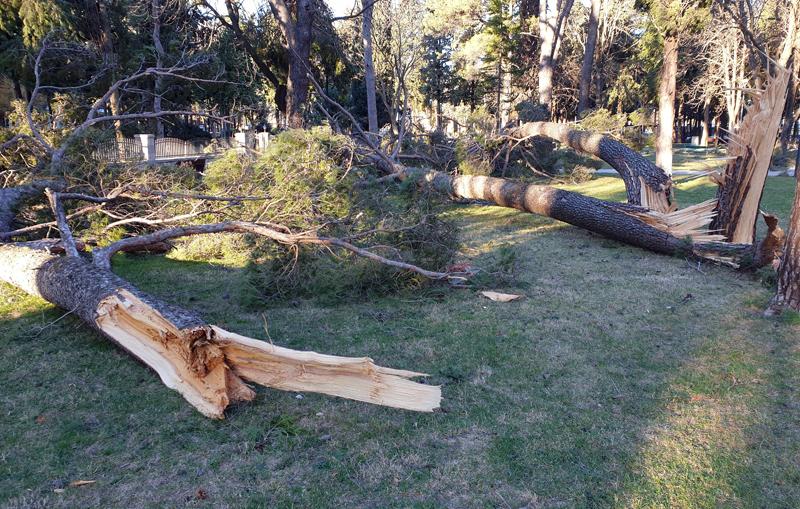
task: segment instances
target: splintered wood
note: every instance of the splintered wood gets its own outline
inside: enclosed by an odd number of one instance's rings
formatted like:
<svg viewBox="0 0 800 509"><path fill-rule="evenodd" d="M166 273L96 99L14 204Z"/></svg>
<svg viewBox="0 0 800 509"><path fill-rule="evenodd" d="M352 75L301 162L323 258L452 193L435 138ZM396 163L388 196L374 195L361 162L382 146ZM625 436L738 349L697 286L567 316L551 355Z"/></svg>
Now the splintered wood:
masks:
<svg viewBox="0 0 800 509"><path fill-rule="evenodd" d="M728 162L724 170L711 173L710 177L719 187L717 195L718 203L718 215L712 223L711 228L720 232L728 242L750 244L755 242L755 229L762 192L770 165L788 88L790 72L781 66L775 65L775 72L764 90L748 90L754 99L736 133L730 133L727 147L728 155Z"/></svg>
<svg viewBox="0 0 800 509"><path fill-rule="evenodd" d="M657 192L650 186L646 183L643 177L639 176L638 178L641 186L641 191L640 202L642 206L655 212L668 213L677 210L677 203L674 199L670 201L665 191Z"/></svg>
<svg viewBox="0 0 800 509"><path fill-rule="evenodd" d="M724 236L719 234L709 232L708 226L716 215L715 209L718 201L712 199L678 210L668 213L657 212L653 210L645 211L632 211L628 213L646 223L677 238L689 239L693 242L711 242L724 240Z"/></svg>
<svg viewBox="0 0 800 509"><path fill-rule="evenodd" d="M223 418L225 408L232 402L252 400L256 394L242 380L282 390L315 392L393 407L419 411L432 411L440 406L441 394L440 387L412 382L409 378L425 375L421 373L376 366L370 358L351 358L291 350L229 332L212 325L180 330L155 310L126 290L122 289L102 301L97 311L96 323L98 328L156 371L165 385L177 391L203 414L213 418Z"/></svg>

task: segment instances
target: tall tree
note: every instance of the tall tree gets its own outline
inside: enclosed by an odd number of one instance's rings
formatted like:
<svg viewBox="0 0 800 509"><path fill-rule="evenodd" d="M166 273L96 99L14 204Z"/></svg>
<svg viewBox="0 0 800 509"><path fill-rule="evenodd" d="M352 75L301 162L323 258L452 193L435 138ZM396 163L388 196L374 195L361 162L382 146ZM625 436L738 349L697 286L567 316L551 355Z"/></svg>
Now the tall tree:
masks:
<svg viewBox="0 0 800 509"><path fill-rule="evenodd" d="M553 76L561 44L564 23L571 10L574 0L540 0L539 30L540 34L540 49L538 85L538 91L539 103L551 110L553 93Z"/></svg>
<svg viewBox="0 0 800 509"><path fill-rule="evenodd" d="M443 126L443 104L448 100L455 77L449 64L452 51L448 36L426 36L424 40L425 48L423 59L424 64L420 70L421 80L421 90L428 104L435 106L435 127L437 131L441 131Z"/></svg>
<svg viewBox="0 0 800 509"><path fill-rule="evenodd" d="M591 0L591 5L587 27L587 31L585 47L580 73L579 94L579 100L577 110L579 116L583 110L589 108L589 100L592 81L592 71L595 51L597 44L599 20L602 0Z"/></svg>
<svg viewBox="0 0 800 509"><path fill-rule="evenodd" d="M656 165L660 166L668 175L672 175L672 166L673 128L675 116L675 98L678 56L678 33L668 32L665 36L663 42L663 59L659 78L658 99L658 127L655 145L656 155Z"/></svg>
<svg viewBox="0 0 800 509"><path fill-rule="evenodd" d="M367 101L368 123L369 132L374 134L378 133L377 105L376 100L376 81L373 54L372 28L373 24L373 5L376 0L362 0L363 7L362 20L362 36L364 60L365 78L365 82Z"/></svg>
<svg viewBox="0 0 800 509"><path fill-rule="evenodd" d="M664 169L667 174L672 174L672 161L673 131L675 116L676 82L678 70L679 51L683 38L696 32L704 26L709 16L710 0L645 0L639 4L648 8L649 20L648 31L645 40L656 47L660 46L661 63L659 73L658 98L658 122L656 144L656 164Z"/></svg>
<svg viewBox="0 0 800 509"><path fill-rule="evenodd" d="M153 43L156 59L156 67L161 68L164 64L165 51L161 40L162 8L160 0L152 0L151 9L151 13L153 24L153 31L152 33ZM159 114L162 110L163 78L161 75L156 75L154 79L153 104L153 112ZM160 138L164 137L164 126L161 117L155 117L155 135Z"/></svg>
<svg viewBox="0 0 800 509"><path fill-rule="evenodd" d="M312 27L315 9L312 0L295 0L291 3L284 0L269 0L270 7L283 36L288 60L287 98L286 111L288 127L299 128L304 126L303 110L308 98L309 81L307 74L310 70L310 56L312 41Z"/></svg>

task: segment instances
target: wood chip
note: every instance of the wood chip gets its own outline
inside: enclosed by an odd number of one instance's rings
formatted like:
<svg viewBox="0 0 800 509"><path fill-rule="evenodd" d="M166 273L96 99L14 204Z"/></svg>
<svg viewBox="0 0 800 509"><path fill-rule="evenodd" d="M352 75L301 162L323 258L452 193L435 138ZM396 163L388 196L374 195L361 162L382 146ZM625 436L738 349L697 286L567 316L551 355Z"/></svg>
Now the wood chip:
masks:
<svg viewBox="0 0 800 509"><path fill-rule="evenodd" d="M78 480L70 482L69 487L77 487L89 485L96 483L96 480Z"/></svg>
<svg viewBox="0 0 800 509"><path fill-rule="evenodd" d="M500 302L508 302L522 298L522 295L504 293L492 291L482 291L481 294L486 297L493 301Z"/></svg>

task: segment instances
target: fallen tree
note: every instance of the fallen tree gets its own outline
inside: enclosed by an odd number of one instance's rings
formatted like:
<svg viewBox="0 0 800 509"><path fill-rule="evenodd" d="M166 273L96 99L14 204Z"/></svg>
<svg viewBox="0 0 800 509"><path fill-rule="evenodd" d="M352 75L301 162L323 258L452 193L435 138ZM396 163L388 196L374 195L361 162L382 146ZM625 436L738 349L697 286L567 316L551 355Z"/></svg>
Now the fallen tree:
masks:
<svg viewBox="0 0 800 509"><path fill-rule="evenodd" d="M230 403L254 399L255 393L246 382L284 390L317 392L382 405L418 411L432 411L440 405L440 387L413 382L410 378L424 375L417 372L380 367L368 358L348 358L287 349L230 332L202 320L197 314L148 295L111 272L111 258L115 253L159 249L169 240L185 236L227 232L254 234L291 247L308 244L344 250L399 270L412 271L426 278L459 281L464 277L452 273L429 271L412 264L387 258L342 239L321 236L312 231L296 233L281 225L240 221L180 225L143 234L127 236L106 246L95 248L90 255L82 252L85 242L74 237L67 219L86 209L67 215L63 204L72 201L86 201L96 207L166 200L232 201L239 204L251 197L218 197L202 194L180 193L137 189L135 194L125 193L126 186L117 187L105 197L75 192L63 192L26 186L22 192L12 193L16 188L9 188L5 196L24 196L31 200L36 191L49 202L55 221L18 229L0 238L40 231L44 227L56 226L61 238L57 246L47 240L0 244L0 279L66 310L106 336L156 371L165 385L175 390L207 417L221 418ZM115 223L142 227L175 222L186 214L157 220L128 216Z"/></svg>
<svg viewBox="0 0 800 509"><path fill-rule="evenodd" d="M576 150L600 157L616 168L625 182L629 203L608 202L550 186L530 184L494 177L455 175L433 170L406 167L389 160L386 154L369 154L369 160L386 175L374 182L411 179L456 199L479 200L553 218L631 245L667 255L692 255L738 267L757 267L773 264L781 254L784 236L775 216L763 213L768 230L764 238L755 243L755 229L761 196L777 134L778 123L788 80L788 71L778 67L764 90L752 92L757 98L748 110L742 125L753 128L742 135L732 135L729 162L724 171L711 174L712 181L718 184L717 198L679 210L671 199L671 180L659 168L631 149L605 136L576 130L564 124L541 122L529 123L512 130L511 137L546 136L568 145Z"/></svg>
<svg viewBox="0 0 800 509"><path fill-rule="evenodd" d="M382 405L420 411L431 411L439 407L441 388L414 382L408 379L424 374L376 366L370 358L347 358L292 350L229 332L202 320L197 314L148 295L106 269L79 257L53 255L40 244L0 244L0 279L71 312L156 371L165 385L177 391L205 416L223 419L225 409L232 403L252 400L256 394L244 381L284 390L317 392Z"/></svg>
<svg viewBox="0 0 800 509"><path fill-rule="evenodd" d="M568 124L551 122L529 122L511 130L509 134L513 139L521 139L539 136L550 138L579 152L591 155L605 161L615 169L625 183L628 203L645 207L658 212L669 212L677 209L672 193L672 179L662 169L637 152L609 136L597 133L575 129Z"/></svg>
<svg viewBox="0 0 800 509"><path fill-rule="evenodd" d="M211 79L187 75L188 71L199 68L201 61L179 62L168 68L147 68L115 81L101 97L93 101L85 118L54 147L43 133L32 112L35 95L51 91L75 91L83 87L61 87L42 84L43 58L47 52L71 49L46 38L34 64L35 83L26 117L32 136L19 136L0 147L3 151L27 138L36 146L37 170L19 174L17 186L0 189L0 280L64 309L120 346L157 372L164 384L175 390L204 415L221 419L230 403L253 400L255 393L247 382L284 390L316 392L409 410L431 411L440 406L441 388L411 381L422 373L378 366L369 358L349 358L288 349L230 332L204 321L199 315L145 293L111 272L111 257L118 252L164 249L164 241L187 235L228 232L255 234L286 245L313 244L332 249L343 249L399 270L410 271L432 279L457 279L456 275L426 270L407 262L386 258L339 238L318 236L315 231L294 232L279 225L229 221L207 224L185 224L204 215L218 216L247 202L267 200L262 196L215 195L177 191L167 182L155 182L164 188L142 189L138 176L93 175L75 174L67 149L92 127L104 123L155 118L188 112L165 111L102 115L101 110L110 95L153 77L165 75L195 82L215 82ZM107 228L130 227L121 240L96 249L89 255L81 250L93 240L74 235L68 221L88 225L87 215L97 213L113 218ZM23 206L28 205L25 223L40 216L42 203L49 204L55 220L13 228ZM32 238L56 228L61 238L57 245L47 239L29 242L7 242L15 239ZM84 201L90 205L66 213L65 202ZM138 235L144 229L173 224L171 228ZM224 203L219 207L208 207L208 203ZM195 205L181 207L176 202ZM163 217L175 209L174 216Z"/></svg>

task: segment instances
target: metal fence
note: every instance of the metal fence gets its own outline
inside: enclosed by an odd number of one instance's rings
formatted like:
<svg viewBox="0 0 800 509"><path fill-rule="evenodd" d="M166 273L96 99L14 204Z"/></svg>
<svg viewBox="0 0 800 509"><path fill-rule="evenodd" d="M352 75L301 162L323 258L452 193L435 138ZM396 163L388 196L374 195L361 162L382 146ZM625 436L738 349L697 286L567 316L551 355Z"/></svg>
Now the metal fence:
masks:
<svg viewBox="0 0 800 509"><path fill-rule="evenodd" d="M96 160L108 162L125 162L140 161L144 159L144 154L142 146L138 140L130 138L124 138L120 140L114 140L100 144L95 151L93 155Z"/></svg>
<svg viewBox="0 0 800 509"><path fill-rule="evenodd" d="M231 138L220 138L209 140L184 140L170 137L154 139L154 161L186 160L202 158L212 154L217 154L236 147L235 141ZM112 140L99 144L92 154L93 158L98 161L113 163L130 162L146 162L145 151L142 140L135 138L124 138L120 140Z"/></svg>
<svg viewBox="0 0 800 509"><path fill-rule="evenodd" d="M155 159L168 159L183 158L191 156L203 156L205 153L205 145L201 142L177 139L178 138L159 138L155 140Z"/></svg>

